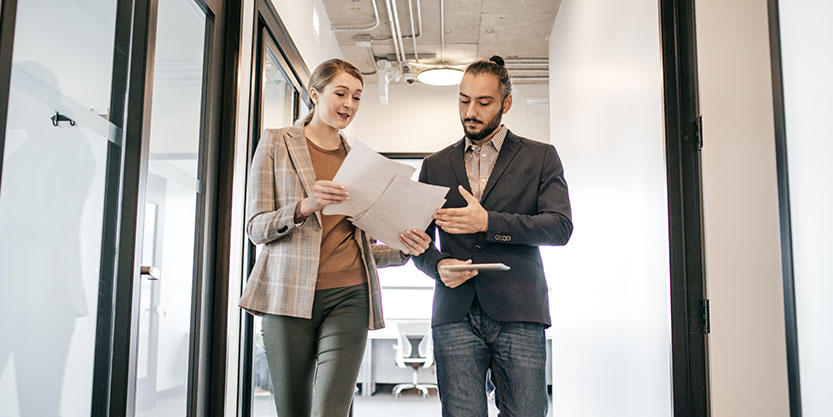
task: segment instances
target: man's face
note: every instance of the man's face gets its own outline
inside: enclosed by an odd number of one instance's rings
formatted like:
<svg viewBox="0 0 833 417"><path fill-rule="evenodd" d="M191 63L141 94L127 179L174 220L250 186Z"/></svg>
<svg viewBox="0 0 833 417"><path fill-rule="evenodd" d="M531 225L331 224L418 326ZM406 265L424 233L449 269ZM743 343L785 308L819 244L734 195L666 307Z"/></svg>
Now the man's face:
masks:
<svg viewBox="0 0 833 417"><path fill-rule="evenodd" d="M459 112L466 136L473 141L479 141L490 136L501 124L502 116L511 108L511 94L505 100L501 100L498 77L492 74L484 73L475 75L468 73L461 79L459 94Z"/></svg>

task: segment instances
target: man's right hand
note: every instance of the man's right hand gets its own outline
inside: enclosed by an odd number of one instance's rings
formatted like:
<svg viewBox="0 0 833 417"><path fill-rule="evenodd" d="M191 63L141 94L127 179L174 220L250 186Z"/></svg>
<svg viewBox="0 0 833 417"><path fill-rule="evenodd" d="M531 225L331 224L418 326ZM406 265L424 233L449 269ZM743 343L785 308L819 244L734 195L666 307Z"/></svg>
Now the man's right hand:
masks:
<svg viewBox="0 0 833 417"><path fill-rule="evenodd" d="M438 271L442 281L447 287L455 288L461 285L478 274L478 270L470 270L450 271L439 267L446 265L458 265L471 264L472 260L463 261L456 259L448 258L440 261L437 266Z"/></svg>

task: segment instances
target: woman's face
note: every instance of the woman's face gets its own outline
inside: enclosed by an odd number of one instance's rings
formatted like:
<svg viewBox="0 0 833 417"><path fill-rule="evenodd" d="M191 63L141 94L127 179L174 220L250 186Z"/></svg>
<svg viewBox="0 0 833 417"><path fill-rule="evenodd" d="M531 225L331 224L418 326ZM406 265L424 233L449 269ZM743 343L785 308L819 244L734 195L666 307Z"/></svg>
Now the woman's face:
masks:
<svg viewBox="0 0 833 417"><path fill-rule="evenodd" d="M358 111L360 103L362 91L362 83L356 78L345 72L341 72L333 78L331 82L320 91L313 88L311 91L311 97L315 104L314 118L318 118L322 122L327 125L338 130L346 128L353 119Z"/></svg>

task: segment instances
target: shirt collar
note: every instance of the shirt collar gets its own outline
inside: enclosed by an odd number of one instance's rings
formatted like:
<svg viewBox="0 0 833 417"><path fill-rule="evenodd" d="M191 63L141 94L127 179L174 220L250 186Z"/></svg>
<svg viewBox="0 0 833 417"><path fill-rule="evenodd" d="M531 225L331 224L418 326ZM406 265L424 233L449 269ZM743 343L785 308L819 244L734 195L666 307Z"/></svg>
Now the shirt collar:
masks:
<svg viewBox="0 0 833 417"><path fill-rule="evenodd" d="M491 143L499 153L505 140L508 130L505 125L501 125L498 129L497 133L493 137L490 141L483 145ZM474 144L472 142L468 137L465 137L465 150L471 149Z"/></svg>

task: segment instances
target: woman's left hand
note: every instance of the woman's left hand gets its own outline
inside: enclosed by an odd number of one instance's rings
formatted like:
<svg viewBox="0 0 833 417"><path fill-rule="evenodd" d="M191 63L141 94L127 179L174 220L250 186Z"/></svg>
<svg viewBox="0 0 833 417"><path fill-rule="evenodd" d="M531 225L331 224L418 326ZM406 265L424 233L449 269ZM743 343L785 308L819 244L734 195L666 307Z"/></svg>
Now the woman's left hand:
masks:
<svg viewBox="0 0 833 417"><path fill-rule="evenodd" d="M400 242L404 244L408 250L406 254L417 256L426 251L431 243L431 238L423 231L415 229L410 229L400 234L399 237Z"/></svg>

